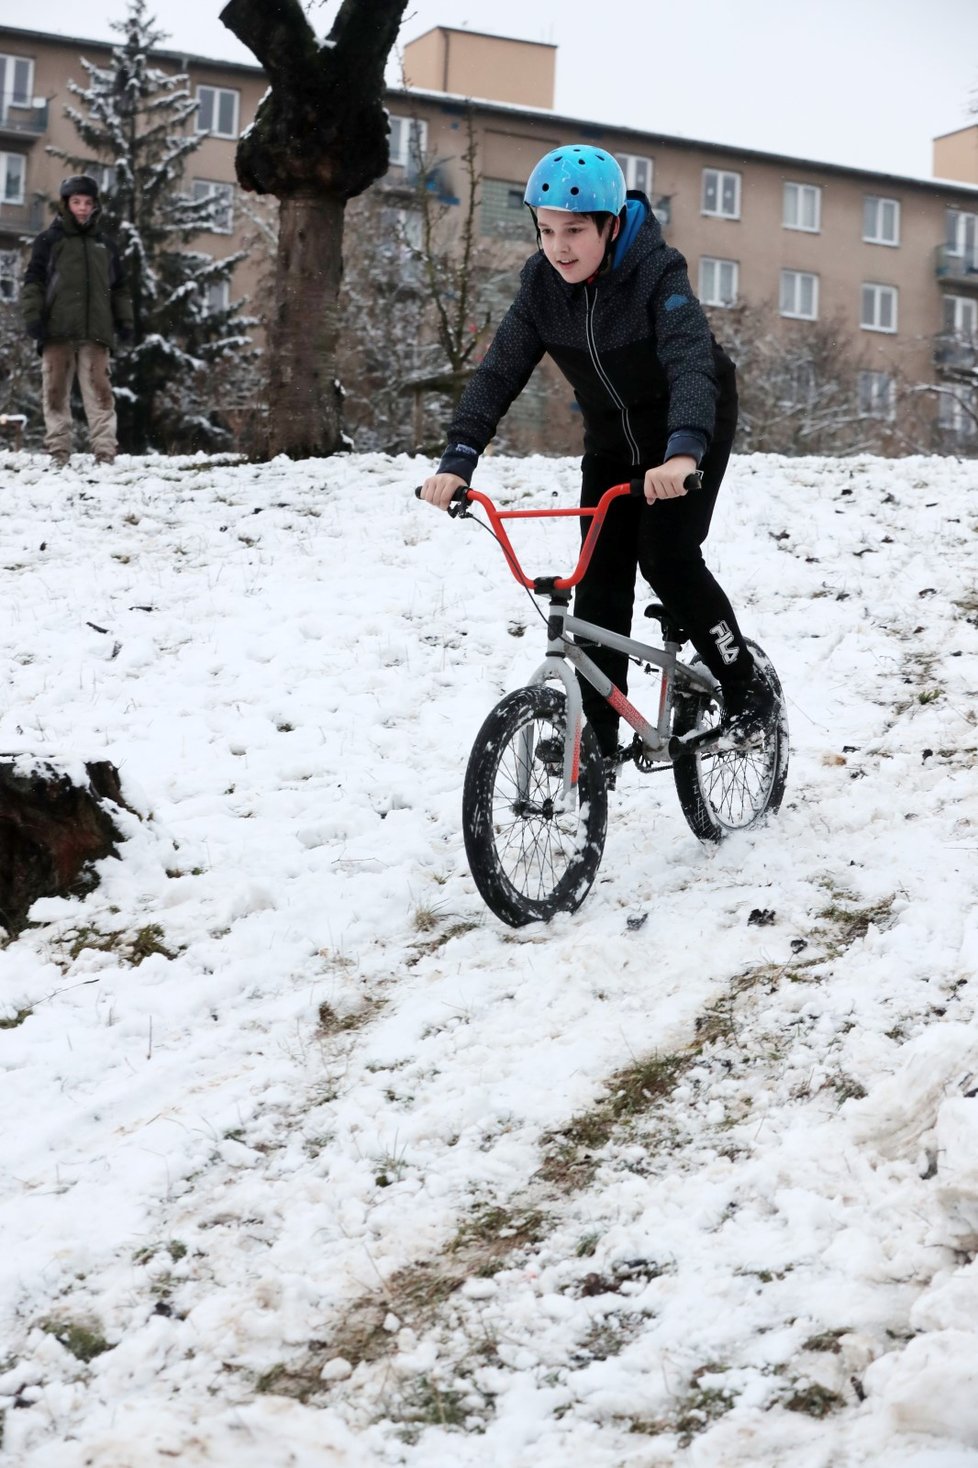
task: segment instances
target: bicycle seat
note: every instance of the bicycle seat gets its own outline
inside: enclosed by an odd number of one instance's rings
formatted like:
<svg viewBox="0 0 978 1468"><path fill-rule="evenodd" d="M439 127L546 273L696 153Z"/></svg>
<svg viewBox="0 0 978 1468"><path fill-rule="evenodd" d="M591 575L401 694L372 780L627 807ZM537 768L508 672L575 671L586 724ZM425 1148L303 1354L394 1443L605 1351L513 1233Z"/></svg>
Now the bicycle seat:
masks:
<svg viewBox="0 0 978 1468"><path fill-rule="evenodd" d="M660 624L663 639L681 645L688 641L688 635L660 603L655 602L646 606L644 610L644 616L657 620Z"/></svg>

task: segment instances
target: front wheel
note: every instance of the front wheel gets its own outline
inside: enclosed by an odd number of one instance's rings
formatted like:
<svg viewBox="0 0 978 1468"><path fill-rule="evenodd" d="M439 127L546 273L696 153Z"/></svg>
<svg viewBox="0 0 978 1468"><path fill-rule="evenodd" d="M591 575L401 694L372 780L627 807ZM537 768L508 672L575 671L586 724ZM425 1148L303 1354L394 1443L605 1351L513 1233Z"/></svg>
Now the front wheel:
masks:
<svg viewBox="0 0 978 1468"><path fill-rule="evenodd" d="M673 766L676 789L684 815L692 831L702 840L716 844L731 832L751 829L780 807L785 789L789 752L787 720L781 683L769 658L757 644L747 640L757 668L777 697L777 712L756 743L740 749L721 751L696 751L678 756ZM673 722L673 734L678 736L715 727L723 713L717 701L706 696L679 695Z"/></svg>
<svg viewBox="0 0 978 1468"><path fill-rule="evenodd" d="M566 810L561 806L563 754L566 722L566 698L563 691L538 684L510 693L489 713L475 740L467 767L463 793L463 824L466 853L477 888L490 909L511 927L551 918L557 911L573 911L580 905L593 883L603 853L607 824L607 784L600 750L590 725L582 728L579 777L573 799Z"/></svg>

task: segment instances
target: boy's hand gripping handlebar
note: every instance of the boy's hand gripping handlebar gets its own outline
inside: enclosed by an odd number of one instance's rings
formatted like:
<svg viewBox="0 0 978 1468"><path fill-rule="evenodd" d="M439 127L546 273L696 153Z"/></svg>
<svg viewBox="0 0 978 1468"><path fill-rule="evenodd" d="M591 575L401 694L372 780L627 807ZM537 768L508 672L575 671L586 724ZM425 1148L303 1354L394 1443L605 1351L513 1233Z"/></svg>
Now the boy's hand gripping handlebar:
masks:
<svg viewBox="0 0 978 1468"><path fill-rule="evenodd" d="M567 590L577 585L587 570L599 535L611 503L622 496L644 498L644 479L635 479L611 487L606 490L594 507L533 510L499 510L491 499L478 491L463 486L456 491L446 511L451 517L466 516L470 504L477 503L484 509L509 566L517 581L534 591ZM530 578L525 574L502 522L509 519L558 518L563 517L591 518L575 570L567 577ZM697 491L702 485L702 471L696 470L683 480L686 491ZM421 498L421 486L415 489L416 497Z"/></svg>

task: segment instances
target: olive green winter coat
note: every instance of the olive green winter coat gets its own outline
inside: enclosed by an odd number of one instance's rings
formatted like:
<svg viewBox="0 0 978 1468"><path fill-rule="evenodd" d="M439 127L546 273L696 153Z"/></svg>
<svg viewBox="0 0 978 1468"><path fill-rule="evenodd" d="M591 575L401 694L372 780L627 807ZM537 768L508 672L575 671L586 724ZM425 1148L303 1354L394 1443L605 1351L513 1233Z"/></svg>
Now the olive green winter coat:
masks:
<svg viewBox="0 0 978 1468"><path fill-rule="evenodd" d="M101 232L98 225L100 211L97 206L87 223L81 226L64 203L55 222L35 239L21 297L25 327L41 346L48 342L93 342L112 348L117 330L131 331L134 312L122 260L115 242Z"/></svg>

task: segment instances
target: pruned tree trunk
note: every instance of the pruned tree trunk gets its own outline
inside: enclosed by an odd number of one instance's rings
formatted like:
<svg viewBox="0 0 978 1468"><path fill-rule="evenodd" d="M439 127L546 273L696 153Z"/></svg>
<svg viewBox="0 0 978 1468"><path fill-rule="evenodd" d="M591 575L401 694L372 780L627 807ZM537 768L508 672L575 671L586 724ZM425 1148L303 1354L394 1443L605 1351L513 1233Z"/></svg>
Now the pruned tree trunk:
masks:
<svg viewBox="0 0 978 1468"><path fill-rule="evenodd" d="M280 201L274 310L269 322L268 453L303 458L324 454L339 446L342 436L341 396L336 377L336 361L344 204L333 196L293 193Z"/></svg>
<svg viewBox="0 0 978 1468"><path fill-rule="evenodd" d="M387 115L384 106L384 70L408 0L343 0L327 42L320 46L298 0L229 0L219 18L262 64L271 84L251 127L241 136L234 161L242 189L276 196L280 202L280 232L274 314L269 333L269 451L299 457L330 454L344 447L336 366L337 307L342 265L343 210L347 200L362 192L386 171L389 159Z"/></svg>
<svg viewBox="0 0 978 1468"><path fill-rule="evenodd" d="M81 786L46 762L31 764L0 760L0 922L10 935L17 935L25 925L30 907L39 897L72 895L90 890L97 882L91 863L116 854L116 845L122 838L104 801L124 806L117 769L109 761L90 762L84 766L90 784Z"/></svg>

